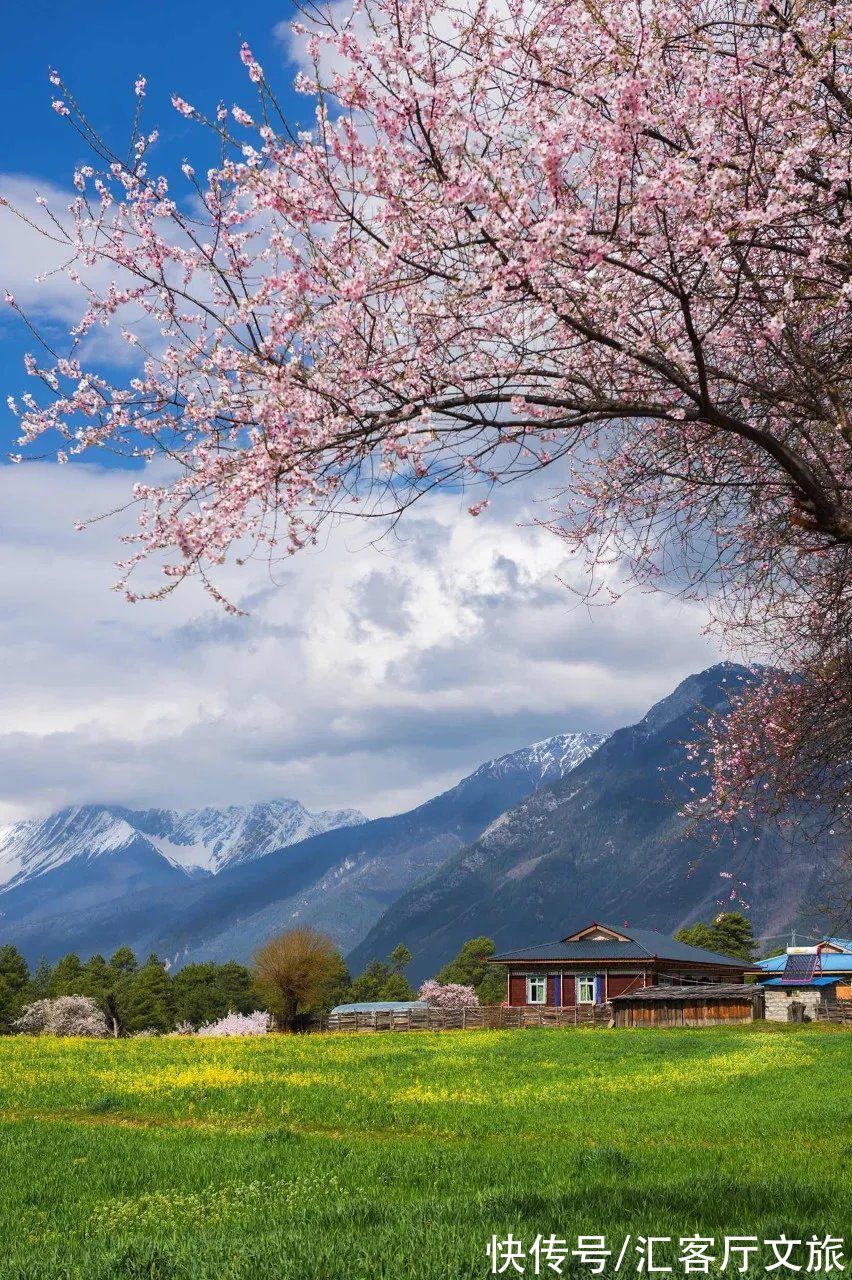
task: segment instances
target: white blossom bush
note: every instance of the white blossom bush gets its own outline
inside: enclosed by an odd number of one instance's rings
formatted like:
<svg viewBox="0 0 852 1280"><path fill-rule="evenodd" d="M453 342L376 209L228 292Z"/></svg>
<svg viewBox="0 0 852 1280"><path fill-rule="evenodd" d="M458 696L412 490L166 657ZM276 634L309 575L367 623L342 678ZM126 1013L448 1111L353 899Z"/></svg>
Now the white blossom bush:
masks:
<svg viewBox="0 0 852 1280"><path fill-rule="evenodd" d="M172 1037L181 1036L190 1036L195 1034L195 1029L192 1023L185 1019L178 1022L175 1027L168 1035Z"/></svg>
<svg viewBox="0 0 852 1280"><path fill-rule="evenodd" d="M455 983L442 984L433 979L428 979L422 985L418 994L418 999L427 1002L430 1006L447 1010L458 1010L479 1008L479 1000L475 990L472 986Z"/></svg>
<svg viewBox="0 0 852 1280"><path fill-rule="evenodd" d="M24 1034L40 1034L45 1030L51 1006L53 1002L47 999L40 999L25 1007L21 1015L13 1024L14 1029Z"/></svg>
<svg viewBox="0 0 852 1280"><path fill-rule="evenodd" d="M205 1024L199 1028L196 1034L203 1037L222 1036L242 1036L267 1034L270 1030L270 1015L266 1011L258 1010L246 1015L231 1011L223 1017L213 1022Z"/></svg>
<svg viewBox="0 0 852 1280"><path fill-rule="evenodd" d="M39 1000L26 1007L14 1026L17 1031L27 1034L45 1034L59 1036L105 1037L110 1033L104 1015L94 1000L85 996L71 995L56 998Z"/></svg>

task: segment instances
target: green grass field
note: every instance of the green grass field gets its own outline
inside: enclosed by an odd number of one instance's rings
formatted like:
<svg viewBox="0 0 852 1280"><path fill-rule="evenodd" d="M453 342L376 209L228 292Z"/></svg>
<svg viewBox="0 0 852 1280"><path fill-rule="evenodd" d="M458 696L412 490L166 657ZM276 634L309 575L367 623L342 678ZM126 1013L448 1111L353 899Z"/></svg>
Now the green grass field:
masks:
<svg viewBox="0 0 852 1280"><path fill-rule="evenodd" d="M697 1031L538 1031L256 1038L252 1040L168 1039L96 1042L4 1038L0 1043L0 1276L28 1278L176 1277L192 1279L482 1277L490 1273L484 1247L492 1235L604 1234L620 1243L626 1235L849 1234L852 1035L838 1028L761 1026ZM590 1275L569 1258L562 1275Z"/></svg>

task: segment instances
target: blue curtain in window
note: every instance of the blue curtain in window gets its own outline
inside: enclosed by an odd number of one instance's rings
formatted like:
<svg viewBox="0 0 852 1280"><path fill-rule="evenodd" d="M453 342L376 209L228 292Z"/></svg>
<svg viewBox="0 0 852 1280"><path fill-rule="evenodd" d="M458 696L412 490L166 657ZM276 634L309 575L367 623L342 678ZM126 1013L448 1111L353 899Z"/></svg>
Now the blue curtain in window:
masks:
<svg viewBox="0 0 852 1280"><path fill-rule="evenodd" d="M600 1004L604 1003L604 976L599 974L595 976L595 1003Z"/></svg>

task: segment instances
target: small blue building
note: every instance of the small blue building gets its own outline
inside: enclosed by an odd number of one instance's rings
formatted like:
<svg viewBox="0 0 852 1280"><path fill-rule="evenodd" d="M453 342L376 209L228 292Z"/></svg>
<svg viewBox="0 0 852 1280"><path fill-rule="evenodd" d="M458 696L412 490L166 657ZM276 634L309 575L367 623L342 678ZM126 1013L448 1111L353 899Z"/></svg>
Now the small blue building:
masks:
<svg viewBox="0 0 852 1280"><path fill-rule="evenodd" d="M787 1021L790 1016L790 1007L794 1001L804 1005L806 1018L814 1019L820 1001L852 998L852 940L829 937L814 945L806 947L788 947L786 953L758 962L757 967L761 972L759 980L766 993L766 1015L767 1019Z"/></svg>
<svg viewBox="0 0 852 1280"><path fill-rule="evenodd" d="M328 1016L326 1025L329 1030L378 1030L409 1029L414 1025L426 1026L428 1022L429 1007L426 1001L411 1000L407 1001L378 1001L347 1003L334 1007Z"/></svg>
<svg viewBox="0 0 852 1280"><path fill-rule="evenodd" d="M410 1001L382 1001L347 1003L336 1006L330 1011L334 1015L353 1013L394 1012L404 1012L414 1010L425 1010L429 1008L426 1001L412 1000Z"/></svg>

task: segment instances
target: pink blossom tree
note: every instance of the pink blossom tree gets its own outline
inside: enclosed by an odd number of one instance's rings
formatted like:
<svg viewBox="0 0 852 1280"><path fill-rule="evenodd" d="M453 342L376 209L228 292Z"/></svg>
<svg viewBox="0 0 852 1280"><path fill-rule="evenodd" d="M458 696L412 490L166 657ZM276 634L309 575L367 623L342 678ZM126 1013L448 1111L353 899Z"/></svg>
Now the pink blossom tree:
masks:
<svg viewBox="0 0 852 1280"><path fill-rule="evenodd" d="M428 979L422 984L418 993L418 999L425 1002L434 1007L450 1010L458 1010L479 1008L479 999L473 987L462 984L452 983L441 984L436 979Z"/></svg>
<svg viewBox="0 0 852 1280"><path fill-rule="evenodd" d="M834 710L827 760L852 758L852 717L848 701L852 316L852 45L848 7L825 0L605 0L593 6L557 0L357 0L351 13L313 14L303 34L315 70L298 81L317 106L313 130L294 135L277 110L274 89L248 47L241 52L257 105L204 113L177 96L174 109L220 136L222 162L201 179L187 162L182 189L150 169L154 135L135 125L129 162L96 138L58 75L55 107L92 145L93 163L77 170L71 211L19 211L58 243L82 302L70 352L29 357L38 390L19 403L22 447L58 436L61 457L105 446L172 461L168 479L136 484L139 526L120 581L130 597L161 594L196 573L216 596L215 566L261 542L274 557L314 541L321 521L339 513L391 520L438 485L467 486L473 516L485 510L490 490L527 471L551 467L557 492L547 524L589 563L591 596L615 596L610 566L617 558L640 586L709 597L715 623L730 643L800 671L800 683L779 687L780 707L828 701ZM794 793L807 786L784 727L750 760L758 709L748 697L715 755L714 805L728 815L760 800L766 779L787 772ZM135 375L117 382L85 361L85 337L96 325L116 326L140 356ZM165 576L161 585L137 587L134 571L153 557Z"/></svg>
<svg viewBox="0 0 852 1280"><path fill-rule="evenodd" d="M267 1034L270 1029L271 1020L269 1014L265 1011L255 1011L246 1015L229 1010L228 1014L212 1022L202 1025L195 1034L200 1037L229 1037Z"/></svg>

